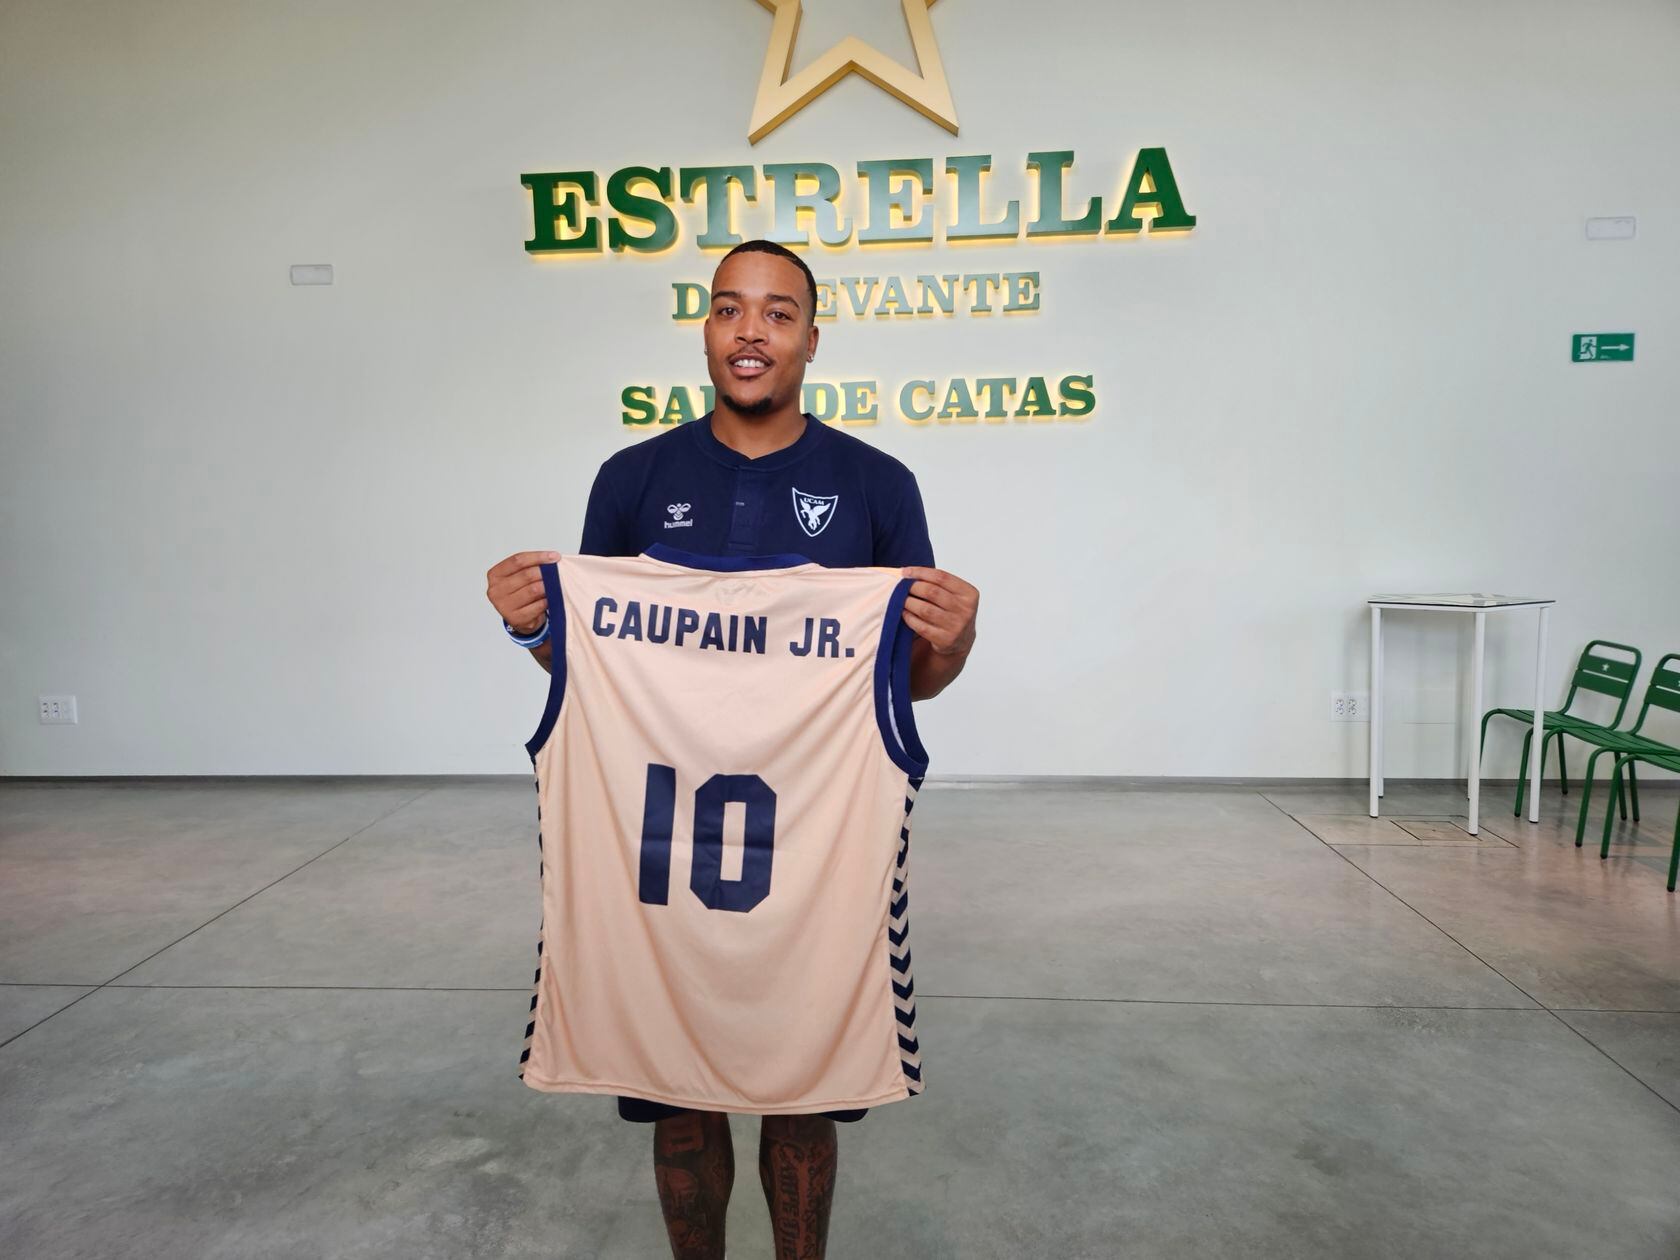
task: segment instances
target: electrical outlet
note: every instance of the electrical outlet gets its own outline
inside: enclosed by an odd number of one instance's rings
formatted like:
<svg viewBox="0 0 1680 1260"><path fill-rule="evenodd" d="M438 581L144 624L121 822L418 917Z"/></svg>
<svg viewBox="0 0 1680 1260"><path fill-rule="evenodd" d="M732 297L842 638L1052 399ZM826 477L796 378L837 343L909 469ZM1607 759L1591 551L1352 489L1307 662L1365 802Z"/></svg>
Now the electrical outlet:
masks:
<svg viewBox="0 0 1680 1260"><path fill-rule="evenodd" d="M1369 722L1369 693L1359 692L1331 692L1330 720L1336 722Z"/></svg>
<svg viewBox="0 0 1680 1260"><path fill-rule="evenodd" d="M72 695L39 696L39 720L41 724L76 724L78 720L77 716L76 697Z"/></svg>

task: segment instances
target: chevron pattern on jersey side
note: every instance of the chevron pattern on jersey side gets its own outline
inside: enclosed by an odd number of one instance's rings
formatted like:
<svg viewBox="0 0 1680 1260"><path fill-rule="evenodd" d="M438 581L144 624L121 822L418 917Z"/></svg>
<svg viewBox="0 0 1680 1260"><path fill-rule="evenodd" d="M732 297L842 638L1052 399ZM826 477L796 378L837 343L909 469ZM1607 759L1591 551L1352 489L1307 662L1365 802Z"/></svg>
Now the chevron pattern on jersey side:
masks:
<svg viewBox="0 0 1680 1260"><path fill-rule="evenodd" d="M540 921L536 950L538 963L533 976L533 990L528 1010L529 1020L525 1028L521 1052L519 1057L517 1075L523 1081L526 1064L530 1057L536 1022L536 1014L542 969L543 939L543 927ZM538 799L537 812L538 818L537 843L539 854L539 889L543 873L542 848L542 814L540 781L534 784Z"/></svg>
<svg viewBox="0 0 1680 1260"><path fill-rule="evenodd" d="M911 778L909 782L898 850L896 856L888 927L889 951L901 1063L910 1096L922 1092L922 1066L919 1043L915 1026L915 1008L908 921L909 898L908 889L909 818L922 782L922 778Z"/></svg>

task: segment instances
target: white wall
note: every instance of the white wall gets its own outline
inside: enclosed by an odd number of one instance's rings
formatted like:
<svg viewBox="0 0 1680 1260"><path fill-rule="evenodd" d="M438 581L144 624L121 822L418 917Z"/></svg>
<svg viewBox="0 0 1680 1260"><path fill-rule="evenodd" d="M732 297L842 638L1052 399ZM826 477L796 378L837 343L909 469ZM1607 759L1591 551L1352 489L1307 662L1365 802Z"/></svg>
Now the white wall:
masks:
<svg viewBox="0 0 1680 1260"><path fill-rule="evenodd" d="M628 166L994 154L1000 195L1023 195L1028 150L1074 148L1076 191L1110 196L1139 145L1165 145L1199 227L1187 237L816 255L819 274L1039 269L1046 309L1036 318L833 324L824 331L824 380L1092 370L1099 410L1087 424L908 427L888 413L867 436L918 472L940 562L982 588L979 648L959 684L920 713L936 774L1361 775L1365 728L1326 721L1329 690L1366 686L1364 598L1381 589L1487 589L1556 596L1551 676L1595 633L1660 651L1680 646L1680 592L1672 575L1680 446L1680 7L1670 1L1270 5L1210 0L1166 6L950 0L932 12L962 123L955 139L854 76L754 148L744 138L770 18L751 0L648 0L636 6L425 0L7 0L0 16L0 774L521 772L546 678L506 640L482 593L487 566L515 549L575 547L588 483L599 461L627 440L616 399L625 383L703 379L698 331L669 321L668 283L710 273L692 238L664 257L532 261L521 171ZM1452 774L1461 631L1446 622L1395 628L1391 775ZM1528 703L1532 618L1491 628L1489 702ZM1637 330L1635 364L1571 366L1571 332ZM1587 244L1585 215L1638 214L1633 243ZM36 695L76 693L80 726L38 726ZM893 0L851 5L884 48L900 25ZM288 263L335 264L334 288L291 289ZM811 40L845 29L836 0L807 0ZM1514 773L1513 739L1501 737L1489 773Z"/></svg>

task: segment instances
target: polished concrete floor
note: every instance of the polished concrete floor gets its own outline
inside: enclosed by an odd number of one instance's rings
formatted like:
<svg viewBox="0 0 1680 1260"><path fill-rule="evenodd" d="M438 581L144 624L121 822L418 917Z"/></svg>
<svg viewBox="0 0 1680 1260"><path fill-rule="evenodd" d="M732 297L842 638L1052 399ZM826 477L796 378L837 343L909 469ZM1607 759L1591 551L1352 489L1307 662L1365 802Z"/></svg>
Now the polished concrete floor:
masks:
<svg viewBox="0 0 1680 1260"><path fill-rule="evenodd" d="M1382 822L1364 817L1362 788L1164 788L933 786L914 813L915 954L928 1093L844 1127L830 1253L836 1260L949 1258L1652 1258L1680 1257L1680 896L1663 888L1677 794L1647 791L1642 826L1618 825L1611 860L1571 844L1572 803L1548 791L1540 826L1511 819L1506 789L1490 789L1481 840L1460 831L1461 790L1393 784ZM537 923L534 797L528 779L220 784L0 784L0 1256L15 1257L626 1258L666 1256L650 1161L650 1130L619 1123L608 1098L539 1095L516 1078ZM738 1178L730 1216L731 1256L771 1256L756 1170L756 1119L734 1117Z"/></svg>

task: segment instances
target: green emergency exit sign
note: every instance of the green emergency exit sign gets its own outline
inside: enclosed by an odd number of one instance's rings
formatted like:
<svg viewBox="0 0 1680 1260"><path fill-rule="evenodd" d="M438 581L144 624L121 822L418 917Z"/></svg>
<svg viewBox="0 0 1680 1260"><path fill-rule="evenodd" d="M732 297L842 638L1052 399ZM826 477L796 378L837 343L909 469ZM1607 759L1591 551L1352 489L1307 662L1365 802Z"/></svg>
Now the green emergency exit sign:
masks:
<svg viewBox="0 0 1680 1260"><path fill-rule="evenodd" d="M1623 333L1575 334L1572 343L1572 362L1632 361L1634 355L1634 333Z"/></svg>

